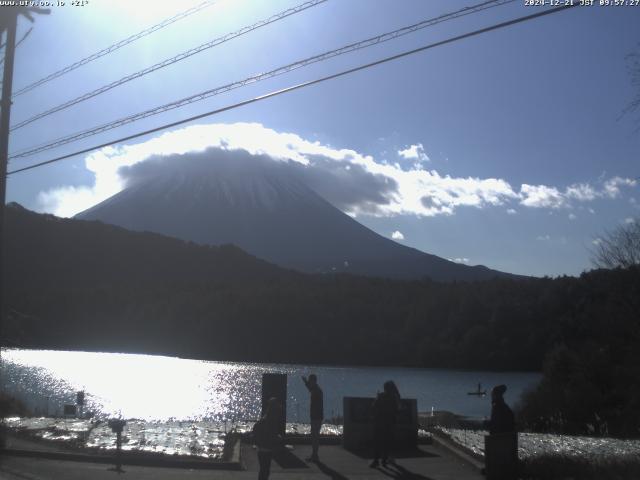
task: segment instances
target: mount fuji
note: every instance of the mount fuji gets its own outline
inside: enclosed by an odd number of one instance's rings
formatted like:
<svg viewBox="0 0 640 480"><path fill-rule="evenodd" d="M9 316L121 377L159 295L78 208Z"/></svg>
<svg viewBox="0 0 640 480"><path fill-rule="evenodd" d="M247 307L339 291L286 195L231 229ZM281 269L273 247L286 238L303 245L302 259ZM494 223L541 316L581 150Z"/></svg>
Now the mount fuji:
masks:
<svg viewBox="0 0 640 480"><path fill-rule="evenodd" d="M101 221L137 231L150 231L201 244L234 244L255 256L284 267L311 273L341 272L399 279L430 278L437 281L480 280L509 275L480 266L466 266L399 244L372 231L332 205L304 183L303 177L286 163L239 151L212 150L170 158L159 156L120 170L126 186L121 192L77 215L77 219Z"/></svg>

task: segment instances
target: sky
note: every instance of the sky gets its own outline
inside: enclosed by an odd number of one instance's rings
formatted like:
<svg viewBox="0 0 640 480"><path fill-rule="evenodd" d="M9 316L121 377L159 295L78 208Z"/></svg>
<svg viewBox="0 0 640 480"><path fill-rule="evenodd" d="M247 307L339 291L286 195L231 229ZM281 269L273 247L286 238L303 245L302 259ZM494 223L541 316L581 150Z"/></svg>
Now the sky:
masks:
<svg viewBox="0 0 640 480"><path fill-rule="evenodd" d="M386 238L455 261L520 274L540 276L577 275L591 268L590 249L603 233L640 217L640 112L622 113L639 93L630 80L628 55L640 48L640 7L592 7L579 7L428 50L351 74L7 177L7 198L35 211L71 216L117 193L126 184L118 168L142 162L152 156L210 149L241 149L306 170L310 186L341 210ZM336 48L480 3L466 0L327 0L31 123L11 131L10 154L259 74ZM301 4L305 0L219 0L193 14L13 99L12 125L193 48ZM67 1L29 23L24 17L19 21L18 40L34 27L17 48L13 85L14 91L200 3L196 1ZM10 159L9 171L114 140L498 23L542 10L519 0L425 28L401 37L238 88L27 157Z"/></svg>

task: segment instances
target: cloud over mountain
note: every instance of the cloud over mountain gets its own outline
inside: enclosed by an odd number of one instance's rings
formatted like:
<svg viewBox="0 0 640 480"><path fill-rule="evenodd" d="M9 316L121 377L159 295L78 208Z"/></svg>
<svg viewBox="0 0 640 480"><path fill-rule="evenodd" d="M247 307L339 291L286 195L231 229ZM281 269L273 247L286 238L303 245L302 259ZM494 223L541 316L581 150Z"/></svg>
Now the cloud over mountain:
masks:
<svg viewBox="0 0 640 480"><path fill-rule="evenodd" d="M523 207L556 209L570 207L573 203L620 197L622 188L637 187L637 180L619 177L602 180L595 184L581 183L562 188L554 186L522 184L518 191L508 181L498 178L454 177L427 169L419 160L428 158L421 144L416 144L398 152L404 158L417 160L408 170L351 149L341 149L306 140L295 134L278 132L255 123L196 125L169 132L138 144L105 148L86 156L85 167L94 174L94 184L89 186L66 186L39 193L41 210L63 216L71 216L92 206L121 191L127 183L141 176L152 175L155 168L165 168L186 154L213 149L228 152L245 152L257 158L267 167L276 166L290 169L305 184L339 209L353 216L364 215L385 216L406 215L429 216L454 214L461 207L486 207L519 204ZM165 161L146 162L165 158Z"/></svg>

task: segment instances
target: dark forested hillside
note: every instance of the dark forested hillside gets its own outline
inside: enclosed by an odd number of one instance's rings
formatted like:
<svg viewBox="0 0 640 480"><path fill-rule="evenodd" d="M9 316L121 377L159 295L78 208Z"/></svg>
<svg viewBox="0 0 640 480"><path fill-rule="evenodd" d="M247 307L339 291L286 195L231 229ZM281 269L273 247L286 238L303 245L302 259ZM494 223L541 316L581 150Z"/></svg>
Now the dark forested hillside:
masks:
<svg viewBox="0 0 640 480"><path fill-rule="evenodd" d="M542 382L524 397L520 410L520 417L525 426L538 431L545 430L570 434L593 434L640 437L640 317L640 267L636 266L626 269L593 271L582 276L578 282L570 282L558 293L566 296L570 303L563 314L558 316L554 346L546 349Z"/></svg>
<svg viewBox="0 0 640 480"><path fill-rule="evenodd" d="M148 233L137 233L95 222L61 219L48 215L39 215L12 204L7 212L7 298L10 319L5 327L6 344L37 347L157 353L213 359L260 361L404 365L443 367L541 370L545 353L559 346L589 340L598 345L612 344L617 352L629 350L629 338L637 338L640 289L640 276L637 270L590 272L578 278L538 279L496 279L484 282L446 284L429 281L397 281L342 275L307 275L281 269L251 257L235 247L204 247Z"/></svg>

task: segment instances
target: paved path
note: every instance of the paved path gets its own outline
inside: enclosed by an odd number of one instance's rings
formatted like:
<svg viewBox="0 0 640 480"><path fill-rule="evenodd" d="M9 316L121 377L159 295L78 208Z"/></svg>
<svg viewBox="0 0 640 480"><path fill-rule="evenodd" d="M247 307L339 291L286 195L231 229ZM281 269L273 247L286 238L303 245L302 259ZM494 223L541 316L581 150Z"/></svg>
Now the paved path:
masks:
<svg viewBox="0 0 640 480"><path fill-rule="evenodd" d="M320 450L321 463L315 464L306 463L304 459L310 454L310 446L297 445L276 462L272 462L272 473L270 478L274 480L323 479L342 480L392 479L461 480L479 480L484 478L477 470L460 460L447 450L437 446L421 446L415 454L397 459L397 468L373 469L369 468L370 458L364 458L347 451L338 446L322 446ZM257 459L255 451L251 446L242 445L242 461L246 470L240 471L193 470L186 469L130 466L124 465L124 473L115 472L110 466L103 464L6 456L0 460L0 480L43 480L130 479L153 480L194 479L257 479Z"/></svg>

